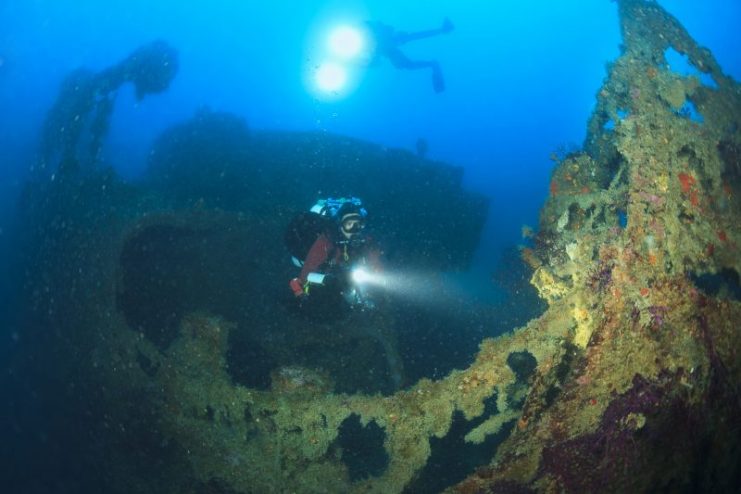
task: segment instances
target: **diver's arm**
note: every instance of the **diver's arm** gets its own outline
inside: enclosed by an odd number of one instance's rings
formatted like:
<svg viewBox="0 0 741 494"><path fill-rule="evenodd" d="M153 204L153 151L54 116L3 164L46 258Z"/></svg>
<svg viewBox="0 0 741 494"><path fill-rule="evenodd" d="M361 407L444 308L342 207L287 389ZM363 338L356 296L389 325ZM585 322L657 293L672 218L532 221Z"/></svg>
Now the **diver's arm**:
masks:
<svg viewBox="0 0 741 494"><path fill-rule="evenodd" d="M412 41L432 37L451 32L454 28L452 22L447 18L443 21L443 25L439 28L410 33L398 31L394 32L394 40L396 45L400 45Z"/></svg>
<svg viewBox="0 0 741 494"><path fill-rule="evenodd" d="M316 238L317 239L312 246L309 251L304 262L300 275L298 277L302 284L306 283L309 273L313 272L327 261L331 249L333 245L327 235L323 234Z"/></svg>

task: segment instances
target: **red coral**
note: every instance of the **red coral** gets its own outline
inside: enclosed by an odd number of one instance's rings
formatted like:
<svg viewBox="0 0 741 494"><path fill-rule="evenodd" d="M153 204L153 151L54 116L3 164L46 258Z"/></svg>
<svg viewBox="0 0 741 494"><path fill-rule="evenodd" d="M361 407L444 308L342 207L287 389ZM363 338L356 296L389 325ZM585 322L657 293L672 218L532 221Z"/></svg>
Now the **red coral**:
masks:
<svg viewBox="0 0 741 494"><path fill-rule="evenodd" d="M687 173L679 173L678 177L680 182L681 189L684 194L689 196L690 203L694 206L699 206L699 197L697 189L695 186L697 181L691 174Z"/></svg>
<svg viewBox="0 0 741 494"><path fill-rule="evenodd" d="M679 173L678 177L680 181L682 192L686 194L690 192L691 188L695 185L696 179L691 175L687 173Z"/></svg>

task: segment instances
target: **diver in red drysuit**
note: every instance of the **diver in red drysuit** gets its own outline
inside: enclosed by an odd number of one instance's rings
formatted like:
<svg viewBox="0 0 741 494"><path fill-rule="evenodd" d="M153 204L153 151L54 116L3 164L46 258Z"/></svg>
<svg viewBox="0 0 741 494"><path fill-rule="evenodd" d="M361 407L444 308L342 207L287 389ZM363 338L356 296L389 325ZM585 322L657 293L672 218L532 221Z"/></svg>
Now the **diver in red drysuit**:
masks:
<svg viewBox="0 0 741 494"><path fill-rule="evenodd" d="M365 224L365 219L360 207L350 202L344 204L337 213L339 220L339 235L334 235L330 232L326 232L319 235L307 254L298 277L292 279L289 284L290 288L297 297L304 296L307 292L306 287L309 274L313 272L325 271L340 266L344 266L358 260L363 260L374 270L380 270L380 251L370 237L362 235Z"/></svg>

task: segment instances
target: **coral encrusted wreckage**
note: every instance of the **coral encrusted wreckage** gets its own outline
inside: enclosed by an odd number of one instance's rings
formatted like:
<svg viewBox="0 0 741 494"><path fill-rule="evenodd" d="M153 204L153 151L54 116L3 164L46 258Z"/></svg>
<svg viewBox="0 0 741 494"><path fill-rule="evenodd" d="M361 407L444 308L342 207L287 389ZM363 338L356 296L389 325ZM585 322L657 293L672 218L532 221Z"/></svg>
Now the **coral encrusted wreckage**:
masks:
<svg viewBox="0 0 741 494"><path fill-rule="evenodd" d="M584 148L558 160L533 247L521 252L533 272L532 283L549 305L541 316L501 337L483 340L471 365L435 380L424 378L399 390L392 377L384 388L361 393L348 381L367 372L367 355L384 355L374 365L388 376L405 372L394 353L394 317L385 313L364 322L325 324L299 323L287 307L272 302L292 273L274 247L292 213L311 203L324 183L335 184L330 194L350 189L378 207L374 213L386 231L399 231L397 253L424 249L424 254L394 261L453 269L466 267L483 222L486 201L461 191L458 170L405 153L327 135L254 132L236 117L202 110L192 121L168 132L155 144L150 174L145 184L125 184L112 171L75 172L35 187L26 197L26 224L36 283L28 289L28 303L37 317L59 329L38 336L49 339L60 386L76 385L93 411L107 418L95 435L106 438L110 478L129 479L129 492L286 492L389 493L411 491L430 458L433 443L449 434L455 419L472 423L463 440L476 445L499 433L504 437L494 456L447 492L729 492L738 485L741 403L739 394L741 310L738 281L741 270L741 87L723 73L709 52L697 46L677 21L652 1L620 0L618 4L624 45L599 92ZM382 465L367 475L353 475L339 436L352 423L377 432ZM422 219L405 186L417 185L440 228L405 233L396 211ZM715 83L670 71L665 58L670 48ZM324 345L327 360L296 362L291 356ZM219 164L207 163L210 145ZM252 366L252 361L271 362L264 370ZM332 367L342 354L349 355L341 367ZM136 457L165 459L150 465ZM387 185L390 172L400 185ZM462 246L467 255L449 256ZM159 299L161 311L148 309Z"/></svg>

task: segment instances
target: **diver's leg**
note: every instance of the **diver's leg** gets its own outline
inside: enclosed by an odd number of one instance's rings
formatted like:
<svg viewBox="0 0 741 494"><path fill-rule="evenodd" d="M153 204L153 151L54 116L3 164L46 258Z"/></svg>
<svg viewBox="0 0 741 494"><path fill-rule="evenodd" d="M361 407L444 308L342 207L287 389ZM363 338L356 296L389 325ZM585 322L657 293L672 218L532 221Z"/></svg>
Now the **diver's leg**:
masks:
<svg viewBox="0 0 741 494"><path fill-rule="evenodd" d="M432 72L432 80L433 88L437 94L445 90L445 86L441 68L437 61L418 61L412 60L407 57L399 50L393 50L385 54L393 66L399 69L412 70L425 69L429 68Z"/></svg>
<svg viewBox="0 0 741 494"><path fill-rule="evenodd" d="M436 93L442 93L445 89L445 82L443 79L443 72L440 68L440 64L433 60L411 60L399 50L392 50L385 54L392 65L398 69L411 70L428 69L432 69L432 87Z"/></svg>
<svg viewBox="0 0 741 494"><path fill-rule="evenodd" d="M386 56L394 67L400 69L413 70L429 68L439 64L435 61L416 61L410 59L398 49L392 49L383 54Z"/></svg>
<svg viewBox="0 0 741 494"><path fill-rule="evenodd" d="M396 50L389 51L386 55L394 67L399 69L412 70L425 69L429 68L432 72L432 80L433 88L437 94L445 90L445 85L441 69L439 63L436 61L415 61L408 58L399 50L394 49Z"/></svg>
<svg viewBox="0 0 741 494"><path fill-rule="evenodd" d="M444 20L443 25L439 28L411 33L401 32L396 32L394 40L397 44L404 44L411 41L432 37L451 32L454 28L452 22L446 17Z"/></svg>

